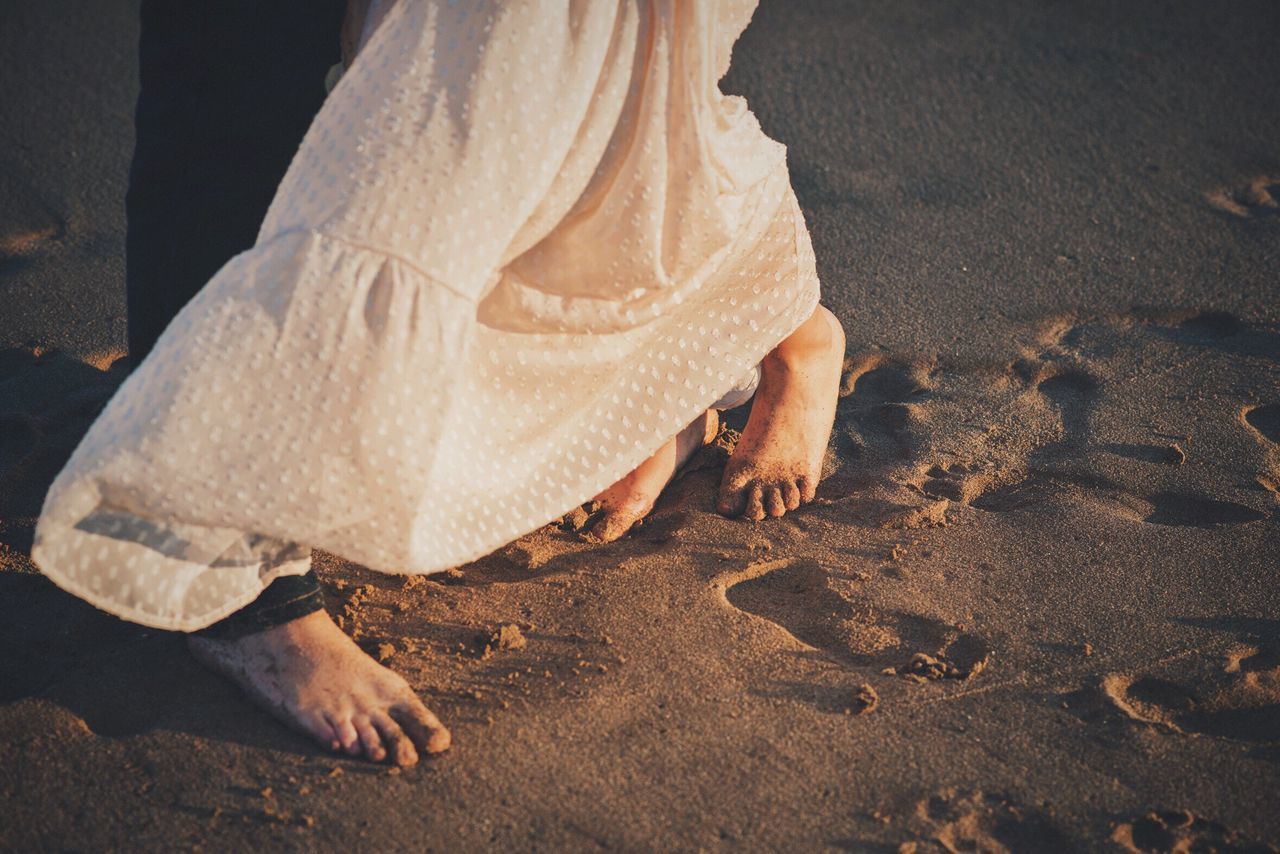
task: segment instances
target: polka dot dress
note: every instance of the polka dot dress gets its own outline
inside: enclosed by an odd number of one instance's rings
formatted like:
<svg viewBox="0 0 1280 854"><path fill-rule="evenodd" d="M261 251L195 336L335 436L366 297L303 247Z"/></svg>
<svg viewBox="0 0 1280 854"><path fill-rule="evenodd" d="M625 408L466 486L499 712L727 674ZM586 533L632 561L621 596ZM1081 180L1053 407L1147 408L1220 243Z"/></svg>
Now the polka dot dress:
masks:
<svg viewBox="0 0 1280 854"><path fill-rule="evenodd" d="M277 575L305 572L314 547L389 573L429 573L468 562L552 520L614 483L740 382L768 351L809 316L819 298L812 249L789 181L783 146L765 137L743 100L718 91L733 43L751 16L752 2L433 2L402 0L390 5L315 120L280 187L254 248L232 259L175 318L150 355L118 391L53 484L39 522L33 557L53 581L110 613L159 628L194 631L248 604Z"/></svg>

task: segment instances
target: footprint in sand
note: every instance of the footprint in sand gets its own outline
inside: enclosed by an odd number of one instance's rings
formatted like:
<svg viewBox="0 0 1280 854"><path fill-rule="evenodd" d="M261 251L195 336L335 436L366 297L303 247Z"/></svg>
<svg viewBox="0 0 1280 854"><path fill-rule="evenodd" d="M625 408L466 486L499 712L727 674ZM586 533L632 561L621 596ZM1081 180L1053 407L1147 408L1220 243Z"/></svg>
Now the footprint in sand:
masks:
<svg viewBox="0 0 1280 854"><path fill-rule="evenodd" d="M1152 511L1143 521L1153 524L1171 526L1185 526L1206 528L1247 523L1267 518L1265 513L1237 503L1212 499L1187 493L1162 492L1148 499L1152 506Z"/></svg>
<svg viewBox="0 0 1280 854"><path fill-rule="evenodd" d="M990 852L1074 850L1078 848L1047 812L1004 797L978 791L963 792L947 789L919 802L907 823L908 829L917 839L900 846L899 850L920 852L939 849L949 852L972 851Z"/></svg>
<svg viewBox="0 0 1280 854"><path fill-rule="evenodd" d="M1035 476L1018 482L989 491L974 499L969 503L976 509L993 513L1001 513L1012 512L1040 506L1052 500L1056 490L1051 478Z"/></svg>
<svg viewBox="0 0 1280 854"><path fill-rule="evenodd" d="M1175 342L1181 346L1202 347L1214 351L1274 362L1280 361L1280 336L1263 324L1251 324L1228 312L1214 310L1187 312L1182 310L1154 311L1145 310L1131 314L1132 320L1164 339Z"/></svg>
<svg viewBox="0 0 1280 854"><path fill-rule="evenodd" d="M983 638L930 618L906 613L882 613L865 604L852 602L833 587L829 572L815 561L800 559L760 563L727 577L721 588L728 604L775 624L796 640L845 665L889 670L918 682L940 679L967 679L981 671L991 656L991 648Z"/></svg>
<svg viewBox="0 0 1280 854"><path fill-rule="evenodd" d="M1234 188L1219 188L1205 193L1205 199L1211 206L1232 216L1243 219L1252 219L1275 215L1280 212L1280 177L1263 175L1255 177Z"/></svg>
<svg viewBox="0 0 1280 854"><path fill-rule="evenodd" d="M1083 444L1088 434L1089 413L1095 402L1098 381L1081 369L1069 369L1040 381L1036 389L1056 407L1062 420L1064 437L1058 445L1062 448L1076 448ZM1049 448L1041 448L1042 453Z"/></svg>
<svg viewBox="0 0 1280 854"><path fill-rule="evenodd" d="M1280 404L1268 404L1247 409L1243 415L1246 424L1264 438L1274 444L1280 444Z"/></svg>
<svg viewBox="0 0 1280 854"><path fill-rule="evenodd" d="M1179 528L1218 528L1225 525L1242 525L1266 519L1266 513L1234 502L1184 492L1161 492L1145 497L1127 492L1107 479L1063 472L1033 472L1028 478L983 493L967 502L973 507L989 513L1005 513L1035 508L1074 494L1106 507L1123 519Z"/></svg>
<svg viewBox="0 0 1280 854"><path fill-rule="evenodd" d="M1110 838L1121 850L1135 854L1156 854L1160 852L1219 852L1223 854L1258 854L1280 850L1273 846L1253 842L1242 837L1237 833L1216 822L1199 817L1186 810L1149 812L1140 818L1117 824Z"/></svg>
<svg viewBox="0 0 1280 854"><path fill-rule="evenodd" d="M1086 496L1092 503L1105 505L1117 516L1135 521L1164 526L1210 528L1248 523L1266 519L1268 514L1241 504L1189 493L1163 492L1146 497L1131 494L1104 480L1062 474L1036 473L1021 481L992 490L971 501L971 506L982 511L997 513L1011 512L1038 507L1073 494Z"/></svg>
<svg viewBox="0 0 1280 854"><path fill-rule="evenodd" d="M1178 328L1183 331L1204 337L1217 338L1227 338L1238 334L1243 330L1244 326L1236 316L1226 312L1216 311L1205 311L1194 315L1179 323Z"/></svg>
<svg viewBox="0 0 1280 854"><path fill-rule="evenodd" d="M1272 643L1244 643L1230 649L1218 667L1205 667L1198 673L1189 673L1184 670L1158 674L1109 674L1102 679L1099 687L1105 701L1129 719L1179 733L1195 733L1242 741L1265 743L1280 743L1280 644Z"/></svg>
<svg viewBox="0 0 1280 854"><path fill-rule="evenodd" d="M14 173L8 164L0 163L0 214L0 273L17 267L58 239L64 231L63 223L41 200L38 193Z"/></svg>
<svg viewBox="0 0 1280 854"><path fill-rule="evenodd" d="M1185 464L1187 457L1186 452L1177 443L1157 444L1129 443L1116 442L1100 445L1101 449L1120 457L1141 462L1153 464L1175 466Z"/></svg>
<svg viewBox="0 0 1280 854"><path fill-rule="evenodd" d="M965 484L953 471L931 470L923 488L927 493L943 495L987 512L1014 512L1073 497L1105 507L1123 519L1164 526L1210 528L1254 522L1268 518L1267 513L1239 503L1181 491L1166 490L1152 494L1136 493L1103 477L1088 475L1075 470L1091 439L1090 418L1101 393L1100 382L1083 367L1027 359L1015 363L1012 370L1046 400L1062 421L1061 438L1038 447L1026 457L1031 473L1021 480L989 488L989 484ZM1186 452L1174 444L1155 445L1112 443L1096 447L1112 454L1152 464L1175 466L1186 463ZM1178 329L1205 338L1227 338L1240 335L1243 328L1238 318L1224 312L1205 312L1180 319ZM1263 437L1280 435L1280 406L1266 405L1243 412L1242 419Z"/></svg>
<svg viewBox="0 0 1280 854"><path fill-rule="evenodd" d="M1264 445L1280 446L1280 404L1267 404L1247 408L1242 411L1241 418L1246 427L1255 434L1260 444ZM1273 461L1269 466L1269 470L1255 475L1255 481L1259 486L1280 498L1280 465Z"/></svg>
<svg viewBox="0 0 1280 854"><path fill-rule="evenodd" d="M917 399L928 392L928 387L918 376L916 372L905 366L891 365L880 365L857 375L852 389L853 394L869 401L902 403Z"/></svg>
<svg viewBox="0 0 1280 854"><path fill-rule="evenodd" d="M944 465L935 465L928 470L921 486L922 491L929 497L944 498L964 504L969 504L984 493L992 481L991 475L983 472L975 465L965 462L955 462Z"/></svg>
<svg viewBox="0 0 1280 854"><path fill-rule="evenodd" d="M839 418L851 441L858 446L887 450L890 457L902 458L909 455L905 434L908 428L921 420L921 404L930 390L922 368L895 364L881 364L874 359L860 365L856 363L847 370L842 382Z"/></svg>

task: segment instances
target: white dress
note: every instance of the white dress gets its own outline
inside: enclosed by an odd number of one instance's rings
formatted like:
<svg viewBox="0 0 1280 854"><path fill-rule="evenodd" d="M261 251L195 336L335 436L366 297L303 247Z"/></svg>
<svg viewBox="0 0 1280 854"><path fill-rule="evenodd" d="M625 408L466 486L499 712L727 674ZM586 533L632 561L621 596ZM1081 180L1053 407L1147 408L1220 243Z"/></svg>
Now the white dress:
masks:
<svg viewBox="0 0 1280 854"><path fill-rule="evenodd" d="M230 260L169 326L153 351L120 388L53 484L39 520L33 557L54 582L112 614L159 628L194 631L250 603L275 576L306 571L312 546L389 573L429 573L469 562L561 515L621 478L729 390L815 309L819 288L808 233L789 183L784 147L765 136L742 98L722 95L717 86L755 2L664 0L505 2L401 0L390 8L311 126L273 202L254 248Z"/></svg>

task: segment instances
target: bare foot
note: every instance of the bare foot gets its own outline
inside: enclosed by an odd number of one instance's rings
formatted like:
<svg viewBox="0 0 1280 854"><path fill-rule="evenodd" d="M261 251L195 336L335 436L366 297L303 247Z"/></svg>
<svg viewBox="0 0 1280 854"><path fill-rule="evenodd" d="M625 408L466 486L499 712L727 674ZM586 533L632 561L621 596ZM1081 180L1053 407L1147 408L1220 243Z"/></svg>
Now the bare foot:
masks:
<svg viewBox="0 0 1280 854"><path fill-rule="evenodd" d="M719 425L718 413L709 409L634 470L594 499L599 505L596 517L591 522L586 534L591 540L602 542L610 542L622 536L651 511L662 491L677 471L701 446L714 439Z"/></svg>
<svg viewBox="0 0 1280 854"><path fill-rule="evenodd" d="M845 343L843 330L833 313L819 305L811 317L769 354L761 364L761 378L744 432L729 460L721 483L718 508L723 514L760 520L768 516L779 517L813 499L821 474L821 466L834 421Z"/></svg>
<svg viewBox="0 0 1280 854"><path fill-rule="evenodd" d="M389 758L397 765L413 765L422 751L431 755L448 749L451 734L423 704L404 679L371 659L320 610L288 622L231 641L189 636L188 645L198 661L235 682L259 704L287 724L310 736L329 748L379 761Z"/></svg>

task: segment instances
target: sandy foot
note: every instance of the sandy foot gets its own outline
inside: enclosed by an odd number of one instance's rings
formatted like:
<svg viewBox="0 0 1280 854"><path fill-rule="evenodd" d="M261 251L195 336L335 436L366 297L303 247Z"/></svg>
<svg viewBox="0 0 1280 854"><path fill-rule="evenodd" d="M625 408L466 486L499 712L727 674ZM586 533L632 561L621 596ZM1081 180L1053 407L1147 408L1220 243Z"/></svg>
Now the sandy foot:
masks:
<svg viewBox="0 0 1280 854"><path fill-rule="evenodd" d="M682 465L703 445L713 440L718 430L719 418L714 410L709 409L633 471L594 499L598 504L597 517L591 521L586 535L594 541L609 542L618 539L651 511L662 491Z"/></svg>
<svg viewBox="0 0 1280 854"><path fill-rule="evenodd" d="M778 517L813 499L820 478L822 461L833 426L845 345L844 331L833 314L820 305L813 315L764 359L760 386L754 398L748 422L726 469L721 483L718 508L723 514L760 520L768 516Z"/></svg>
<svg viewBox="0 0 1280 854"><path fill-rule="evenodd" d="M283 721L333 750L342 749L353 756L362 755L374 761L389 759L397 765L413 765L423 752L430 754L447 750L451 734L422 703L405 680L368 657L322 610L238 639L226 641L193 636L188 638L189 647L200 663L238 683L257 703Z"/></svg>

